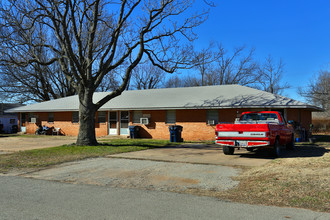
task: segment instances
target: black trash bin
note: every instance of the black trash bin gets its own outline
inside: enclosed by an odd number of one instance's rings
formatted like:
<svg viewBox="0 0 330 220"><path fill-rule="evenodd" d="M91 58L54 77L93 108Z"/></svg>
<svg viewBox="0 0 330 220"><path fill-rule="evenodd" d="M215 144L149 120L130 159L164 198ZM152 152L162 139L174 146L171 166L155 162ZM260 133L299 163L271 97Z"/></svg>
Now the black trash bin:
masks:
<svg viewBox="0 0 330 220"><path fill-rule="evenodd" d="M184 127L177 125L173 125L175 126L169 126L170 136L170 142L181 142L183 141L181 137L182 128Z"/></svg>
<svg viewBox="0 0 330 220"><path fill-rule="evenodd" d="M12 133L17 133L18 131L18 126L16 125L12 125L11 132Z"/></svg>
<svg viewBox="0 0 330 220"><path fill-rule="evenodd" d="M131 139L134 139L139 137L138 133L139 131L139 126L129 126L130 136Z"/></svg>

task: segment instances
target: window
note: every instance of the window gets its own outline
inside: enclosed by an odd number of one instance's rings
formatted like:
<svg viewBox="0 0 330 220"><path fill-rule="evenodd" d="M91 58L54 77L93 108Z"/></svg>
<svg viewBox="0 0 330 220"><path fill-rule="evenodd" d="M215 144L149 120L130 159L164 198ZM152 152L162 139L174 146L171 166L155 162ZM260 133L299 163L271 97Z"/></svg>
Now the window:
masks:
<svg viewBox="0 0 330 220"><path fill-rule="evenodd" d="M176 111L174 110L167 110L166 113L166 124L175 124L176 122Z"/></svg>
<svg viewBox="0 0 330 220"><path fill-rule="evenodd" d="M142 116L143 118L142 111L133 111L133 123L140 124L140 118L142 118Z"/></svg>
<svg viewBox="0 0 330 220"><path fill-rule="evenodd" d="M120 114L120 128L122 129L126 129L130 127L128 127L129 125L129 112L127 111L121 111ZM123 134L122 131L121 132L120 130L121 134Z"/></svg>
<svg viewBox="0 0 330 220"><path fill-rule="evenodd" d="M241 118L242 121L251 121L268 120L266 121L278 120L278 118L276 114L272 113L250 113L248 114L244 114Z"/></svg>
<svg viewBox="0 0 330 220"><path fill-rule="evenodd" d="M218 121L218 110L207 110L207 123L210 124L216 124Z"/></svg>
<svg viewBox="0 0 330 220"><path fill-rule="evenodd" d="M105 111L101 111L97 113L97 123L105 123L106 121L106 112Z"/></svg>
<svg viewBox="0 0 330 220"><path fill-rule="evenodd" d="M32 113L28 113L28 122L31 123L36 123L36 118L34 114Z"/></svg>
<svg viewBox="0 0 330 220"><path fill-rule="evenodd" d="M79 112L72 112L72 123L79 123Z"/></svg>
<svg viewBox="0 0 330 220"><path fill-rule="evenodd" d="M48 123L54 123L54 113L48 113Z"/></svg>
<svg viewBox="0 0 330 220"><path fill-rule="evenodd" d="M10 119L10 124L15 124L16 122L16 120L14 119Z"/></svg>

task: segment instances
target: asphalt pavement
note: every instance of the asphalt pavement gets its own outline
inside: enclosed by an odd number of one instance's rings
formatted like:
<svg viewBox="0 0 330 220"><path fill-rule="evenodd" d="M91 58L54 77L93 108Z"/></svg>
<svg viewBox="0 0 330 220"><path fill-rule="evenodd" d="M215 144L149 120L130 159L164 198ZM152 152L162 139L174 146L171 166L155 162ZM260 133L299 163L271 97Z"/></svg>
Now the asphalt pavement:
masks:
<svg viewBox="0 0 330 220"><path fill-rule="evenodd" d="M91 185L80 185L27 178L15 176L0 176L0 219L100 219L248 219L265 219L269 220L276 219L309 219L326 220L330 219L330 213L321 213L303 209L285 208L242 204L223 201L215 198L195 196L193 195L135 189L128 189Z"/></svg>

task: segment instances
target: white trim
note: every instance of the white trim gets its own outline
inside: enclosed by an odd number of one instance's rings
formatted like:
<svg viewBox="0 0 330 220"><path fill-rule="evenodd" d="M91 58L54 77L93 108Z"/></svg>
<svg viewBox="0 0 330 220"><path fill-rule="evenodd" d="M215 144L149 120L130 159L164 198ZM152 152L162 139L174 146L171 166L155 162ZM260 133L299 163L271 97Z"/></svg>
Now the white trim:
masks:
<svg viewBox="0 0 330 220"><path fill-rule="evenodd" d="M257 132L259 131L252 132L254 131L250 132L244 132L240 133L237 131L231 131L229 132L218 132L217 135L219 137L250 137L248 138L254 137L258 138L262 137L266 137L266 132Z"/></svg>

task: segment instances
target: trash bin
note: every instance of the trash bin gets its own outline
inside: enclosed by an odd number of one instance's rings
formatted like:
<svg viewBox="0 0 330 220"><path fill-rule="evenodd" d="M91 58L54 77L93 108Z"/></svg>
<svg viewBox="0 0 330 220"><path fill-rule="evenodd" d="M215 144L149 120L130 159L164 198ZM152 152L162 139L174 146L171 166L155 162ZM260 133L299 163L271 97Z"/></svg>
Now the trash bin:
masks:
<svg viewBox="0 0 330 220"><path fill-rule="evenodd" d="M175 126L169 126L170 136L170 142L181 142L183 141L181 137L182 129L184 127L177 125L173 125Z"/></svg>
<svg viewBox="0 0 330 220"><path fill-rule="evenodd" d="M139 137L138 133L139 131L139 126L129 126L130 136L131 139L134 139Z"/></svg>
<svg viewBox="0 0 330 220"><path fill-rule="evenodd" d="M16 125L12 125L11 132L12 133L17 133L18 131L18 126Z"/></svg>

